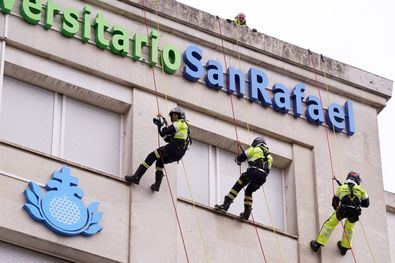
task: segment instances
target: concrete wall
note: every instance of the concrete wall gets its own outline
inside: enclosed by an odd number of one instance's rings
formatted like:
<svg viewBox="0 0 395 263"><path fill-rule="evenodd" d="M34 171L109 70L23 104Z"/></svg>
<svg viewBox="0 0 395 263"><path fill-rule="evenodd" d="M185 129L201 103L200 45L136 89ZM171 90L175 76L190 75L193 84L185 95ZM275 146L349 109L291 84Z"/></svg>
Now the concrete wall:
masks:
<svg viewBox="0 0 395 263"><path fill-rule="evenodd" d="M385 192L386 208L387 211L386 216L388 227L388 232L389 240L391 255L392 263L395 259L395 193Z"/></svg>
<svg viewBox="0 0 395 263"><path fill-rule="evenodd" d="M346 99L353 99L357 134L349 137L342 133L334 135L327 127L311 125L304 117L296 119L290 114L285 114L233 97L240 142L249 144L251 139L246 127L246 121L254 133L266 136L275 157L275 166L284 169L286 174L286 230L277 235L279 247L272 231L259 225L258 230L267 261L302 262L354 262L351 254L341 258L335 246L341 235L341 226L337 228L327 246L318 254L312 253L308 244L316 235L322 223L331 213L332 184L330 158L326 137L328 132L334 174L342 180L349 170L359 171L363 178L363 185L372 198L372 206L364 211L361 219L372 248L377 262L389 262L390 250L387 225L374 223L381 222L386 212L380 161L377 121L377 114L384 106L392 91L392 82L342 63L325 58L328 79L318 69L319 54L313 54L311 60L305 50L262 34L253 34L245 30L236 30L221 20L225 44L227 65L239 67L246 73L251 66L262 68L269 77L269 88L278 81L291 89L298 82L306 83L306 94L318 96L318 85L321 89L324 107L333 102L343 104ZM0 236L3 240L78 261L91 262L185 262L185 257L169 190L165 181L160 192L152 194L148 187L153 181L153 169L149 170L138 186L128 187L122 180L64 160L32 151L3 141L0 145L0 170L23 180L1 176L2 210L9 211L10 217L0 219ZM84 44L77 38L67 39L58 32L59 16L53 29L48 30L27 24L18 15L19 1L8 18L8 33L4 52L5 62L4 74L122 114L124 122L123 174L130 174L157 145L157 132L153 127L151 118L157 114L155 90L152 74L154 69L159 97L159 111L165 114L174 106L181 105L186 109L194 138L234 152L235 137L229 96L224 92L206 88L203 81L191 83L183 79L181 69L172 75L162 74L160 67L150 68L145 62L135 62L129 57L116 56L108 50L100 50L91 42ZM70 165L84 187L87 200L98 200L103 204L100 208L105 214L103 232L91 238L61 238L31 220L21 208L24 201L22 195L27 179L45 183L53 171L59 169L62 163ZM193 42L204 50L203 61L214 58L224 64L218 25L215 17L172 1L157 1L161 8L157 17L154 12L147 12L149 24L154 28L158 20L160 27L160 45L173 44L181 51ZM209 262L261 262L262 256L253 225L240 223L231 217L217 216L210 207L199 206L196 211L199 217ZM169 181L177 206L191 262L203 262L206 257L191 203L176 200L176 166L172 164L166 166ZM102 10L111 25L125 25L131 33L146 33L140 1L90 1L95 12ZM354 252L358 261L371 258L361 228L357 225L354 241ZM85 2L73 0L56 0L63 7L74 7L81 11ZM149 8L155 8L154 3L149 2ZM235 38L242 44L236 47ZM6 17L1 13L0 22Z"/></svg>

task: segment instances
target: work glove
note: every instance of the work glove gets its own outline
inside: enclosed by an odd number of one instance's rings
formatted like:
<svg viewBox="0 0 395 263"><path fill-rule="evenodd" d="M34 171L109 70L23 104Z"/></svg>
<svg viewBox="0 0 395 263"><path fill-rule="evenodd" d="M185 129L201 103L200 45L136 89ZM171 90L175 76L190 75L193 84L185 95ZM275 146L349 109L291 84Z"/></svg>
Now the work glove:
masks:
<svg viewBox="0 0 395 263"><path fill-rule="evenodd" d="M240 166L241 165L241 161L240 163L237 158L236 156L234 160L236 164Z"/></svg>
<svg viewBox="0 0 395 263"><path fill-rule="evenodd" d="M159 127L159 128L163 126L165 123L166 122L164 117L162 116L158 116L157 118L153 118L153 123Z"/></svg>

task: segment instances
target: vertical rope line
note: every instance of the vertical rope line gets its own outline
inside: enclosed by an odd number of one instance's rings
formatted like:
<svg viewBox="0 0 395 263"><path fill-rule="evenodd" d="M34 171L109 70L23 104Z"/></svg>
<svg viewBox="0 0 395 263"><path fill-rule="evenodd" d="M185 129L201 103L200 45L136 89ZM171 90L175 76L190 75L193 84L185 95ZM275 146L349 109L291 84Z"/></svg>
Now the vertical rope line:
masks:
<svg viewBox="0 0 395 263"><path fill-rule="evenodd" d="M280 243L278 238L277 233L275 229L269 204L267 200L267 197L263 186L261 187L263 192L267 208L269 216L271 222L272 230L273 230L277 245L278 250L280 255L281 261L281 262L285 262L284 259L281 248Z"/></svg>
<svg viewBox="0 0 395 263"><path fill-rule="evenodd" d="M160 26L158 17L158 10L159 8L157 0L155 0L155 4L156 8L155 11L156 19L158 34L158 40L160 36ZM168 96L168 87L166 82L164 82L165 91L164 95L165 95L166 106L167 112L171 109L169 109ZM165 75L163 64L163 56L160 56L161 69L162 75L163 80Z"/></svg>
<svg viewBox="0 0 395 263"><path fill-rule="evenodd" d="M327 71L326 66L323 56L321 54L320 58L320 62L321 68L323 72L324 76L324 84L326 88L328 102L332 100L330 100L329 88L327 82L326 69ZM332 125L331 129L333 132L333 142L335 149L336 147L336 141L337 143L336 136L336 132L334 126L335 125ZM348 236L347 231L345 231L345 226L341 220L342 227L343 225L343 229L346 238L349 243L350 245L351 243L351 241ZM354 258L354 260L356 260L355 255L353 250L351 249L352 254ZM335 178L336 178L333 169L332 172L332 178ZM332 180L332 185L334 184L333 179ZM318 81L316 78L317 84L318 87ZM331 162L333 162L332 159ZM328 134L327 130L326 131ZM328 141L329 143L329 138Z"/></svg>
<svg viewBox="0 0 395 263"><path fill-rule="evenodd" d="M182 164L190 196L190 197L192 201L195 218L197 223L199 232L200 238L201 239L206 261L208 263L208 255L205 242L204 239L201 224L196 209L195 201L192 192L191 188L188 174L184 163L182 158L181 160ZM155 0L155 5L156 7L155 11L157 26L158 34L160 37L160 26L158 16L158 10L159 8L157 0ZM168 87L166 82L164 82L165 91L165 95L166 107L169 112L168 93ZM163 79L164 79L165 74L163 66L161 66L161 70ZM164 65L163 64L163 56L161 56L161 65Z"/></svg>
<svg viewBox="0 0 395 263"><path fill-rule="evenodd" d="M359 222L362 228L365 239L369 250L374 263L376 263L376 260L374 256L373 252L369 243L367 237L365 230L361 221L360 219Z"/></svg>
<svg viewBox="0 0 395 263"><path fill-rule="evenodd" d="M236 122L235 114L234 110L233 99L231 94L229 94L230 99L231 103L232 113L233 118L233 122L235 130L236 138L237 142L236 149L238 154L240 153L239 148L240 144L239 139ZM223 36L222 31L222 29L219 17L217 17L217 21L219 26L219 32L221 37L221 41L222 51L224 59L225 69L227 69L227 64L225 52ZM254 213L251 213L254 225L255 230L258 240L261 251L265 262L267 262L266 259L262 244L257 227L253 214ZM241 165L239 169L241 176Z"/></svg>
<svg viewBox="0 0 395 263"><path fill-rule="evenodd" d="M164 169L166 180L169 190L170 195L174 210L178 226L182 240L183 246L185 253L187 262L189 263L189 259L186 246L179 217L171 188L169 180L167 174L166 167L164 164ZM156 82L154 67L152 67L152 75L154 84L156 100L158 115L160 112L159 105L159 101ZM146 29L147 36L149 35L148 30L148 24L147 20L146 9L145 0L142 0L143 5L144 9L143 10L144 14L144 18ZM158 145L160 148L160 140L159 133L157 137L158 139ZM162 155L160 155L162 162L163 164L163 159Z"/></svg>
<svg viewBox="0 0 395 263"><path fill-rule="evenodd" d="M332 151L331 146L329 140L329 135L327 129L324 127L326 138L329 156L330 161L331 175L332 175L331 179L332 187L332 191L333 195L335 194L333 178L334 176L334 172L332 156ZM321 103L323 103L321 94L321 90L316 72L316 71L312 58L312 52L311 54L309 50L308 52L309 58L314 71L315 80L316 82L319 95L319 96ZM345 226L343 222L341 221L340 221L342 225L345 235L350 245L350 243L351 243L346 232L344 228ZM355 262L357 262L356 259L355 255L351 247L350 251L351 250L354 261Z"/></svg>
<svg viewBox="0 0 395 263"><path fill-rule="evenodd" d="M203 248L205 256L205 259L207 263L209 262L208 259L208 255L207 251L206 246L203 235L201 224L198 216L196 207L190 183L185 166L183 160L181 160L188 188L191 200L192 200L193 208L195 217L198 227L201 241L202 241Z"/></svg>
<svg viewBox="0 0 395 263"><path fill-rule="evenodd" d="M252 141L253 139L253 135L250 129L249 121L249 117L245 109L247 105L246 104L246 99L243 92L243 109L244 115L246 122L245 121L246 125L249 141ZM241 68L241 61L239 47L239 31L236 31L236 46L237 50L238 66L239 70L243 70ZM246 89L242 90L245 91L245 90ZM244 87L245 89L245 86Z"/></svg>
<svg viewBox="0 0 395 263"><path fill-rule="evenodd" d="M284 262L284 260L281 249L280 243L277 236L276 230L275 230L273 221L270 209L269 203L267 199L263 185L262 185L261 189L262 188L266 205L269 215L271 224L274 234L274 235L279 253L280 254L281 262ZM252 141L251 133L249 125L248 116L248 114L246 114L246 108L245 110L246 104L246 100L243 94L243 110L246 121L246 126L250 141ZM236 31L236 45L237 49L238 65L238 66L241 71L241 62L239 48L239 31Z"/></svg>
<svg viewBox="0 0 395 263"><path fill-rule="evenodd" d="M327 67L323 57L321 54L321 61L324 77L326 90L327 92L328 101L331 101L329 91L329 87L327 81L327 76L326 71L327 73ZM376 262L375 258L373 253L363 226L362 222L359 219L359 222L361 225L363 232L366 244L367 244L370 253L374 262ZM337 136L333 125L332 129L334 134L334 141L336 147L337 145L337 139L336 141Z"/></svg>

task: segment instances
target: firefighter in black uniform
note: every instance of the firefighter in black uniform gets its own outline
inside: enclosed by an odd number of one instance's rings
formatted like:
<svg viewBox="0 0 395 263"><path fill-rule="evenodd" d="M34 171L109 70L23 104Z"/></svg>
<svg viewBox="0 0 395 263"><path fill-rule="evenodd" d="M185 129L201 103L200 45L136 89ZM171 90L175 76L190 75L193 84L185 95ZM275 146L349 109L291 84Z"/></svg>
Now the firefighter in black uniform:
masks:
<svg viewBox="0 0 395 263"><path fill-rule="evenodd" d="M256 137L252 143L250 148L243 152L234 159L238 166L244 161L248 160L249 168L239 178L230 191L224 198L223 204L219 205L215 205L215 209L221 211L227 211L233 201L237 196L240 190L246 186L244 201L244 212L240 214L240 219L247 221L251 213L253 200L252 194L264 184L272 166L273 159L269 151L269 149L263 137Z"/></svg>
<svg viewBox="0 0 395 263"><path fill-rule="evenodd" d="M132 176L125 176L125 180L130 184L139 184L141 178L149 167L156 161L155 183L151 185L151 191L159 191L160 186L164 175L163 171L164 167L164 164L171 163L175 161L179 161L184 155L191 140L189 134L189 127L185 117L185 113L181 108L177 107L170 111L169 115L171 119L172 124L168 126L165 118L158 113L158 117L153 119L153 123L157 125L159 134L168 144L157 149L150 153Z"/></svg>

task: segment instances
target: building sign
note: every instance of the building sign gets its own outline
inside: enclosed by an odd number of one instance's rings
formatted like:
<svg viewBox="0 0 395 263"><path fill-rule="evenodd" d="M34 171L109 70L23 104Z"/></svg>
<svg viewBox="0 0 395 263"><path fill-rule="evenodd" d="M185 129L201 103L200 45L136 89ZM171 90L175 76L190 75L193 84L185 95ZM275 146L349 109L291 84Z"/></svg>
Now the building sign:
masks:
<svg viewBox="0 0 395 263"><path fill-rule="evenodd" d="M32 218L38 222L43 223L51 230L58 234L65 236L73 236L81 234L87 236L92 236L103 229L99 222L104 214L97 211L99 202L93 202L86 208L81 200L84 193L78 186L78 179L70 174L71 170L67 167L63 167L60 171L57 171L52 174L52 179L47 182L46 187L47 193L43 195L39 186L31 180L28 187L24 192L26 202L23 207Z"/></svg>
<svg viewBox="0 0 395 263"><path fill-rule="evenodd" d="M204 77L205 84L209 89L221 90L225 88L229 95L234 94L239 97L247 96L250 101L262 104L266 108L271 106L274 110L283 114L291 112L296 119L304 114L308 122L317 125L327 124L329 128L337 132L345 131L351 137L355 132L353 105L351 100L346 100L344 104L331 103L327 109L323 108L321 100L315 96L305 96L306 89L304 83L296 83L291 91L282 83L277 83L271 87L272 98L269 97L268 87L269 79L265 72L258 68L251 67L247 74L236 68L228 67L225 72L221 64L215 60L208 60L204 64L201 60L204 52L195 45L188 46L182 55L174 45L167 44L160 50L157 30L152 30L149 35L138 33L131 35L123 25L111 25L105 18L103 12L98 12L93 20L93 8L89 5L85 5L81 11L71 8L63 8L52 0L48 0L44 7L40 0L21 0L19 11L21 16L28 24L37 25L43 19L43 27L48 30L53 26L55 16L61 16L61 34L66 37L71 38L78 34L82 42L86 44L90 39L92 30L94 30L96 46L101 49L108 49L116 55L123 56L129 55L133 60L138 61L142 59L142 52L143 48L150 50L148 61L150 66L161 65L166 73L172 74L178 70L183 62L183 76L187 81L195 82ZM0 0L0 6L4 14L10 13L15 4L16 0ZM105 33L111 34L111 39L105 38ZM244 93L247 87L248 94Z"/></svg>

